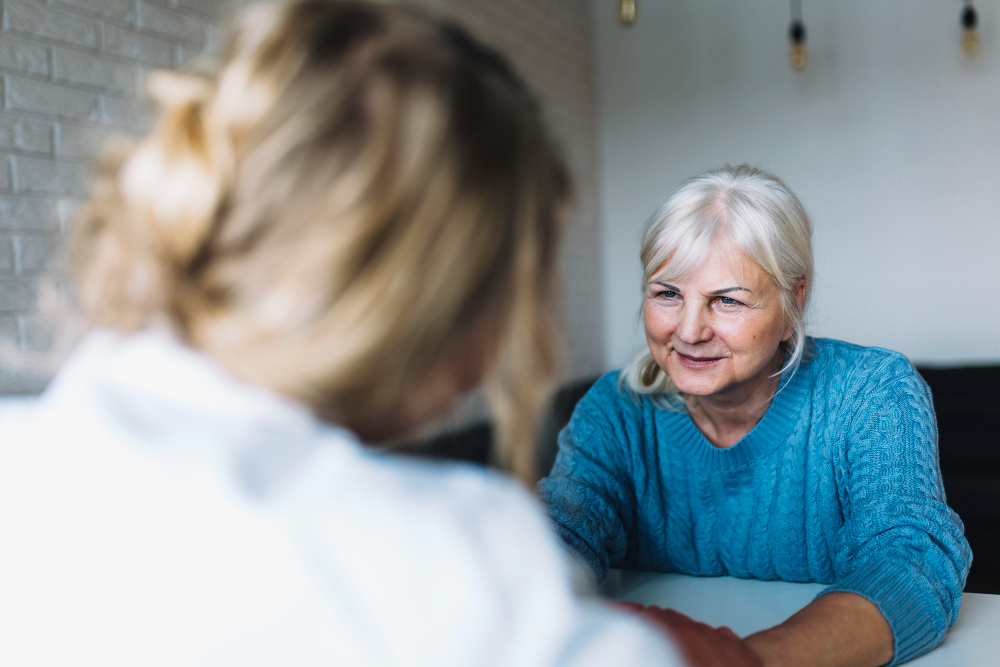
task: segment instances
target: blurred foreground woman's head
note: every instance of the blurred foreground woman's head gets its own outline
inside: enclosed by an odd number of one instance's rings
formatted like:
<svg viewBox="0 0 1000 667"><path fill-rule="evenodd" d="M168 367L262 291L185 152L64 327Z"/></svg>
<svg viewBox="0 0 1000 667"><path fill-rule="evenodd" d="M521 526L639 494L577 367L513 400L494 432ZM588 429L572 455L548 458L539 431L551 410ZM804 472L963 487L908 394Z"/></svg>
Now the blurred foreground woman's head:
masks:
<svg viewBox="0 0 1000 667"><path fill-rule="evenodd" d="M127 332L162 326L221 362L231 373L309 405L322 418L346 425L370 441L396 437L440 413L461 392L486 380L502 443L518 443L509 450L514 468L527 473L535 414L556 371L559 340L550 317L559 222L569 191L567 171L549 139L536 101L505 60L458 28L407 9L327 0L301 0L257 6L242 19L214 77L160 72L149 79L149 92L163 109L155 129L131 149L104 162L93 197L76 219L73 256L80 306L89 324Z"/></svg>

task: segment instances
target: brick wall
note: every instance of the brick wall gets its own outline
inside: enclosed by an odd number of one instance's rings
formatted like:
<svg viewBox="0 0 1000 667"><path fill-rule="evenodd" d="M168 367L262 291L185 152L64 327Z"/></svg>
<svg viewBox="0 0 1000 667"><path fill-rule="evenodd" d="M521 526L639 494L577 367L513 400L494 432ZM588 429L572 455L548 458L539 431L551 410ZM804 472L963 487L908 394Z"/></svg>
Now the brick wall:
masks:
<svg viewBox="0 0 1000 667"><path fill-rule="evenodd" d="M33 393L45 383L47 373L24 363L23 353L44 352L51 344L51 328L38 309L39 282L58 268L50 259L61 244L71 212L86 192L90 164L100 145L112 135L137 133L147 126L150 113L141 96L142 80L151 69L176 66L213 44L217 31L211 26L224 7L221 0L3 0L0 39L0 78L2 82L2 107L0 111L0 347L7 363L0 364L0 393Z"/></svg>
<svg viewBox="0 0 1000 667"><path fill-rule="evenodd" d="M45 373L20 370L10 359L46 350L51 344L51 328L38 309L38 284L59 265L49 260L62 241L73 209L85 194L90 163L102 143L114 134L136 134L149 125L149 110L142 98L142 80L152 69L179 66L194 56L217 49L220 32L214 22L227 13L227 0L2 0L2 30L0 34L0 77L3 86L0 113L0 349L8 363L0 363L0 393L35 393L45 382ZM455 17L509 54L542 97L553 125L564 144L575 173L578 201L563 259L570 354L570 375L581 376L603 369L601 255L596 217L596 152L587 0L424 0L419 4Z"/></svg>

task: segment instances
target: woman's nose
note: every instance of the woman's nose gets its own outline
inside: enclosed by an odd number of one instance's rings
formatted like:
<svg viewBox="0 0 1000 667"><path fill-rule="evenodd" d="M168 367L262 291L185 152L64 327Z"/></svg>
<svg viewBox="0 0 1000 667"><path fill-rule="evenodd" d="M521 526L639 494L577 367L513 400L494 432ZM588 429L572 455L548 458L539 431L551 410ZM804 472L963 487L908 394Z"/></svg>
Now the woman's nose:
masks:
<svg viewBox="0 0 1000 667"><path fill-rule="evenodd" d="M687 344L696 344L712 339L713 333L701 308L695 307L685 307L683 311L681 320L677 329L677 335L680 340Z"/></svg>

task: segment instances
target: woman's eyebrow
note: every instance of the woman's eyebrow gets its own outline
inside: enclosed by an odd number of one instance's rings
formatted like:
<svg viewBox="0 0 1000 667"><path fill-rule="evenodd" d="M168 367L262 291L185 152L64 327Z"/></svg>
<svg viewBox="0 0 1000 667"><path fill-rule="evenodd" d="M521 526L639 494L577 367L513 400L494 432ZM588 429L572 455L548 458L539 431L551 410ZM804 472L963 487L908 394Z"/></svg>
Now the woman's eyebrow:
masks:
<svg viewBox="0 0 1000 667"><path fill-rule="evenodd" d="M711 293L713 295L719 295L735 291L745 291L752 294L752 290L744 287L735 286L717 290Z"/></svg>
<svg viewBox="0 0 1000 667"><path fill-rule="evenodd" d="M661 281L655 280L650 282L653 284L658 285L667 289L671 291L680 292L680 288L677 287L668 283L666 283Z"/></svg>

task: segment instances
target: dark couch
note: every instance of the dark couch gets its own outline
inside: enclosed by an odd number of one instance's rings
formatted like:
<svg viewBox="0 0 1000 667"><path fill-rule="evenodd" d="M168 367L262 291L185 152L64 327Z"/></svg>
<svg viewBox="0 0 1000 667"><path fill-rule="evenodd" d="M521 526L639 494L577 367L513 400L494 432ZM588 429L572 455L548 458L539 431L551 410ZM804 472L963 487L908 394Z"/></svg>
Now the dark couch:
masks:
<svg viewBox="0 0 1000 667"><path fill-rule="evenodd" d="M931 387L939 426L940 460L948 502L963 520L974 559L966 587L966 591L1000 594L1000 434L996 428L1000 414L1000 366L976 367L941 369L918 369Z"/></svg>
<svg viewBox="0 0 1000 667"><path fill-rule="evenodd" d="M932 390L939 426L940 460L948 501L965 523L966 533L974 554L974 560L965 591L1000 594L1000 435L996 429L1000 417L1000 366L963 368L918 368ZM569 419L576 404L596 379L592 378L567 385L557 393L545 420L539 442L539 471L548 472L556 455L556 435ZM489 425L481 424L425 442L425 449L434 455L486 464L491 460L491 431Z"/></svg>

